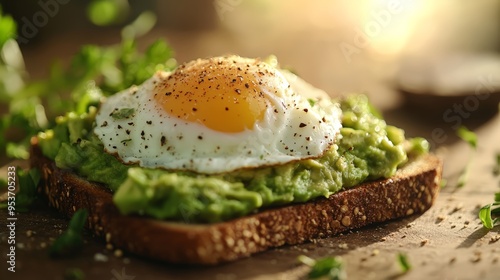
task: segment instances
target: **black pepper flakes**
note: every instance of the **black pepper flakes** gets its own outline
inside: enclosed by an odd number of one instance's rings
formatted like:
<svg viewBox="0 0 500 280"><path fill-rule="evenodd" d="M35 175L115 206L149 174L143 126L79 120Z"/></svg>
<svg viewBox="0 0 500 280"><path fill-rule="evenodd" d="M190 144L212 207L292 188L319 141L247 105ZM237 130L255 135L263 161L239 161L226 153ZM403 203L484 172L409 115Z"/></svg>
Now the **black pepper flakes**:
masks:
<svg viewBox="0 0 500 280"><path fill-rule="evenodd" d="M299 126L301 128L305 127L308 125L304 123L300 123Z"/></svg>

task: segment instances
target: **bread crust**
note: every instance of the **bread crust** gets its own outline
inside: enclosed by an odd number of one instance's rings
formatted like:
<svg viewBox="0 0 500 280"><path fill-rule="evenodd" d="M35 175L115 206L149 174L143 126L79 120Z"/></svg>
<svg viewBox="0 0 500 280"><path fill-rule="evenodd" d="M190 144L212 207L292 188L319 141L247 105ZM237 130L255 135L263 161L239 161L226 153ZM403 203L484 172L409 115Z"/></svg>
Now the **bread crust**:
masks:
<svg viewBox="0 0 500 280"><path fill-rule="evenodd" d="M233 261L270 248L303 243L319 238L331 236L349 230L376 223L424 212L433 204L439 192L442 169L442 161L434 155L430 154L413 159L402 168L391 178L368 182L332 195L328 198L319 198L310 202L268 209L254 214L224 222L212 224L189 224L161 221L150 218L132 215L126 216L122 215L112 202L112 193L97 183L89 182L70 171L57 168L54 162L43 156L34 139L32 143L31 166L41 169L42 179L39 189L48 199L50 205L70 218L77 209L84 208L88 210L89 216L86 226L94 233L116 247L146 257L173 263L203 264L210 265Z"/></svg>

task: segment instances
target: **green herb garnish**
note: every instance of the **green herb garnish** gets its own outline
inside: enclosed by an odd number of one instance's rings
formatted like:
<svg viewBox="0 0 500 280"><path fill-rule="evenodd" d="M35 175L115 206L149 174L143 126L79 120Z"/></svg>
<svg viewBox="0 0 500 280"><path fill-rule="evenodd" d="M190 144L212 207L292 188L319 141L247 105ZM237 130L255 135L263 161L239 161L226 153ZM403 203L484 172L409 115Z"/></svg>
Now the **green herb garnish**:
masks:
<svg viewBox="0 0 500 280"><path fill-rule="evenodd" d="M15 210L18 212L27 212L30 206L34 203L37 198L37 189L38 183L40 179L40 173L37 169L33 168L29 170L24 170L18 166L16 169L16 188L19 188L15 196ZM0 209L7 208L7 202L2 202L4 203L0 203Z"/></svg>
<svg viewBox="0 0 500 280"><path fill-rule="evenodd" d="M19 193L17 193L16 198L16 210L19 212L25 212L29 210L29 208L37 198L37 187L41 177L41 175L38 169L32 168L26 171L21 169L22 168L17 168L16 170L18 178Z"/></svg>
<svg viewBox="0 0 500 280"><path fill-rule="evenodd" d="M309 98L307 99L311 107L313 107L315 105L317 101L315 99Z"/></svg>
<svg viewBox="0 0 500 280"><path fill-rule="evenodd" d="M77 268L69 268L65 270L64 275L64 280L81 280L85 279L85 275L81 269Z"/></svg>
<svg viewBox="0 0 500 280"><path fill-rule="evenodd" d="M128 118L134 114L135 113L135 109L133 108L123 108L115 110L111 113L111 117L112 117L115 119L124 119Z"/></svg>
<svg viewBox="0 0 500 280"><path fill-rule="evenodd" d="M86 45L73 57L67 67L62 67L60 63L55 63L50 70L48 78L36 81L27 79L23 58L16 40L16 25L12 18L4 15L0 8L0 74L0 106L8 109L0 115L0 155L5 155L9 158L17 158L26 159L28 155L29 140L32 136L55 126L54 117L63 115L70 110L80 114L86 113L91 106L97 106L103 97L119 92L132 86L141 84L159 70L172 70L176 65L171 48L164 40L159 40L151 44L143 53L138 50L135 39L149 31L156 22L155 16L150 12L144 12L122 30L122 40L119 44L108 46ZM91 5L107 5L122 1L110 0L106 1L94 0Z"/></svg>
<svg viewBox="0 0 500 280"><path fill-rule="evenodd" d="M401 268L403 273L404 273L408 272L411 268L411 265L406 254L401 252L397 255L398 262Z"/></svg>
<svg viewBox="0 0 500 280"><path fill-rule="evenodd" d="M495 160L495 164L493 168L493 173L495 176L499 176L500 174L500 152L496 154Z"/></svg>
<svg viewBox="0 0 500 280"><path fill-rule="evenodd" d="M458 128L456 132L458 137L459 137L464 141L469 144L469 146L473 149L474 153L477 149L477 136L476 134L465 127L463 126L462 126ZM466 184L468 177L469 170L471 165L472 159L469 159L466 165L462 171L461 172L457 181L457 186L458 188L462 187ZM470 157L472 158L472 154Z"/></svg>
<svg viewBox="0 0 500 280"><path fill-rule="evenodd" d="M12 17L11 17L7 15L3 15L1 7L0 8L0 48L9 40L15 37L17 32L16 31L16 24Z"/></svg>
<svg viewBox="0 0 500 280"><path fill-rule="evenodd" d="M491 229L500 223L500 192L496 192L494 196L494 202L486 205L481 208L478 214L478 216L482 223L485 228ZM500 153L497 153L495 157L496 162L493 170L494 175L498 176L500 172Z"/></svg>
<svg viewBox="0 0 500 280"><path fill-rule="evenodd" d="M460 126L457 131L457 135L463 140L467 142L472 148L476 149L477 147L477 136L476 134L465 127L464 126Z"/></svg>
<svg viewBox="0 0 500 280"><path fill-rule="evenodd" d="M335 280L347 279L342 259L339 257L326 257L316 260L315 260L304 255L300 255L298 258L299 261L312 268L308 274L308 279L317 279L322 277L326 279Z"/></svg>
<svg viewBox="0 0 500 280"><path fill-rule="evenodd" d="M481 208L478 215L484 227L488 229L491 229L496 225L500 224L500 192L496 192L498 193L495 193L495 202L484 206Z"/></svg>
<svg viewBox="0 0 500 280"><path fill-rule="evenodd" d="M87 209L80 209L75 212L69 223L67 230L60 235L54 242L50 248L49 253L51 257L64 257L71 256L77 253L82 249L83 245L83 241L82 234L84 226L87 220L88 214Z"/></svg>
<svg viewBox="0 0 500 280"><path fill-rule="evenodd" d="M87 16L92 23L98 26L106 26L119 23L123 21L126 17L124 16L127 15L129 11L129 6L128 1L112 0L92 0L89 4L87 8Z"/></svg>

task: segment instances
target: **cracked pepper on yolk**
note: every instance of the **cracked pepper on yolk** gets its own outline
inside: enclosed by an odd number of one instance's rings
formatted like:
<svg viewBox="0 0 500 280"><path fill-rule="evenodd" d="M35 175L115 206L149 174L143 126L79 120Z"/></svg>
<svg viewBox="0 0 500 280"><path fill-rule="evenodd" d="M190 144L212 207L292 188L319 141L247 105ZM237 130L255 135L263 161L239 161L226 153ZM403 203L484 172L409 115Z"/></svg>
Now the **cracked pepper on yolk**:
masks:
<svg viewBox="0 0 500 280"><path fill-rule="evenodd" d="M182 66L169 76L166 82L156 87L155 99L168 114L187 121L200 123L208 128L221 132L239 132L252 129L256 123L264 119L266 108L270 104L265 96L266 84L261 78L265 75L275 75L264 68L261 62L257 62L253 65L236 61L232 63L210 59Z"/></svg>

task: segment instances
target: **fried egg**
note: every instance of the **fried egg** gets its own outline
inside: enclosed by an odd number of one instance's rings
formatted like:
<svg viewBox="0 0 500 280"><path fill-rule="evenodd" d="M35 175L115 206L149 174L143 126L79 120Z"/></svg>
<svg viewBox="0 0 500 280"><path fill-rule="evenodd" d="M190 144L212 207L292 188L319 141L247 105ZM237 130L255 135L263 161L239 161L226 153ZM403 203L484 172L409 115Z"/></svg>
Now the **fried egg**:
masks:
<svg viewBox="0 0 500 280"><path fill-rule="evenodd" d="M332 146L341 127L339 106L331 101L325 92L314 87L293 74L264 61L236 56L224 56L196 60L181 65L172 72L158 72L140 86L135 86L107 98L101 105L97 114L94 132L102 142L107 153L113 154L125 164L137 164L141 167L191 171L206 174L213 174L233 171L239 169L278 165L300 160L320 157Z"/></svg>

